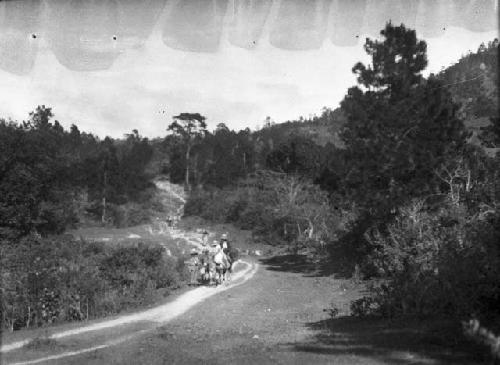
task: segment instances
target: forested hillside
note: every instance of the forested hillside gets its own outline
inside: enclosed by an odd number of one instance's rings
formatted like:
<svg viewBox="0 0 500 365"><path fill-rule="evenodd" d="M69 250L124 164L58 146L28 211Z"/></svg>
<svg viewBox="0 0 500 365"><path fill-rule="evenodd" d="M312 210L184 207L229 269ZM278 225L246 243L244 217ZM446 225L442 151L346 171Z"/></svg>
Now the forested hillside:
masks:
<svg viewBox="0 0 500 365"><path fill-rule="evenodd" d="M133 247L108 246L101 242L88 242L62 234L67 229L78 225L103 226L120 226L135 225L149 220L154 186L145 170L154 150L149 142L135 131L121 140L101 139L91 134L82 132L74 125L67 131L53 117L52 109L40 106L22 123L0 120L0 255L2 327L11 330L35 327L62 321L80 321L115 313L135 306L148 304L156 298L156 290L165 291L179 283L182 269L175 258L162 256L163 248L144 245Z"/></svg>
<svg viewBox="0 0 500 365"><path fill-rule="evenodd" d="M346 145L341 137L341 131L347 120L345 108L340 107L335 110L324 108L319 115L277 124L269 117L264 122L261 129L254 131L247 130L236 132L229 130L224 123L220 123L212 133L206 132L205 137L193 148L193 184L199 186L215 186L219 188L234 184L236 179L256 170L268 168L275 171L304 173L316 181L322 174L324 179L331 179L331 169L328 165L333 163L331 155L342 153L337 149L344 150ZM446 89L457 106L457 117L463 121L466 129L470 134L467 138L471 143L489 148L495 147L498 143L495 139L494 129L498 118L498 40L493 40L486 46L481 44L476 52L465 55L455 64L430 77L441 81L439 88ZM162 143L158 142L156 150L163 158L164 172L169 173L174 181L184 181L184 173L186 164L183 147L174 136L168 136ZM173 162L168 166L168 159Z"/></svg>
<svg viewBox="0 0 500 365"><path fill-rule="evenodd" d="M174 117L164 137L149 141L136 131L119 140L97 138L72 126L68 132L54 119L50 108L40 106L23 122L0 121L0 233L2 256L15 263L21 252L31 252L32 245L50 247L28 256L27 260L43 260L49 268L54 257L69 255L53 236L76 224L134 225L148 220L154 191L151 181L157 174L168 175L172 182L184 185L189 194L184 214L199 216L213 222L230 223L253 232L255 240L306 254L332 271L363 278L379 278L385 284L373 288L371 295L353 304L353 313L391 317L410 315L451 316L458 320L476 318L499 330L500 284L500 155L491 149L500 146L500 124L498 116L498 43L497 39L436 75L422 76L427 64L427 46L413 30L389 24L381 32L382 40L366 40L365 49L372 63L352 65L359 85L348 89L339 109L324 109L319 116L274 125L269 117L261 130L232 131L222 122L210 133L204 116L197 113L182 113ZM161 262L153 259L155 252L108 252L102 247L83 247L73 243L78 255L93 257L92 274L79 267L76 288L90 277L110 286L88 294L82 286L77 295L95 300L109 290L138 290L139 282L161 287L175 281L175 262L168 263L173 271L161 272ZM18 294L19 288L28 288L29 277L21 272L3 271L10 292L3 292L3 311L13 313L8 325L11 329L50 322L41 308L44 301L61 297L64 290L53 284L55 276L47 272L47 285ZM141 281L124 275L117 278L100 266L119 264L141 271ZM100 303L94 313L106 312L106 303ZM39 267L26 260L20 267ZM66 304L66 318L70 318L70 304ZM151 275L165 278L155 283ZM52 294L42 291L51 286Z"/></svg>
<svg viewBox="0 0 500 365"><path fill-rule="evenodd" d="M498 38L486 44L481 44L476 52L465 55L455 64L441 71L438 76L450 91L455 102L460 105L460 117L464 120L467 127L473 132L475 137L474 141L478 142L477 137L486 147L495 147L494 137L488 131L492 128L484 128L490 125L492 121L498 118L498 82L499 78L498 71L499 66L498 59Z"/></svg>
<svg viewBox="0 0 500 365"><path fill-rule="evenodd" d="M274 124L269 117L265 122L262 128L254 133L257 138L262 139L272 139L276 141L277 146L291 136L301 136L310 139L319 145L323 146L330 143L341 146L342 142L339 137L339 133L346 120L345 116L340 108L334 110L324 107L319 116L315 115L308 118L301 117L297 120Z"/></svg>
<svg viewBox="0 0 500 365"><path fill-rule="evenodd" d="M2 236L13 237L34 232L44 235L52 233L61 233L67 227L83 221L99 221L103 223L126 224L120 216L120 207L128 202L144 199L143 194L151 184L144 171L145 167L151 158L153 151L147 139L143 138L135 131L123 140L115 141L108 137L102 140L91 134L79 131L78 127L74 125L69 130L64 130L57 120L52 120L53 115L50 108L39 106L30 116L28 120L20 124L4 120L0 121L0 145L2 177L0 181L0 221Z"/></svg>
<svg viewBox="0 0 500 365"><path fill-rule="evenodd" d="M269 124L257 132L232 132L222 125L206 138L198 136L192 159L192 181L185 180L192 190L185 212L218 222L230 222L254 232L254 239L277 245L282 243L295 252L305 252L323 261L328 270L366 278L383 278L384 284L373 288L372 294L353 304L353 313L388 317L414 315L452 316L457 319L477 318L498 330L500 326L498 314L500 286L500 243L499 182L500 160L493 147L498 146L500 133L497 109L497 66L498 40L479 48L477 53L466 55L455 65L437 75L421 76L427 65L426 43L416 38L415 32L404 27L388 24L382 32L383 41L366 40L365 50L372 59L372 63L353 65L359 85L348 90L340 108L334 111L325 110L320 117L277 125ZM490 127L481 130L477 127L489 123ZM220 170L221 159L228 164Z"/></svg>

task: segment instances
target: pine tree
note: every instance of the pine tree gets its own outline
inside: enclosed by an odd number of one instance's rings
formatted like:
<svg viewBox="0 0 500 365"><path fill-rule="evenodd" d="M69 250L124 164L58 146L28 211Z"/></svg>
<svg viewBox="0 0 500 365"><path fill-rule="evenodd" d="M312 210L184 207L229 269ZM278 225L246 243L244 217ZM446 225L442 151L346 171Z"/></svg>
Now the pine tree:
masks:
<svg viewBox="0 0 500 365"><path fill-rule="evenodd" d="M186 161L185 178L185 185L187 189L190 189L190 174L192 161L191 160L191 152L193 148L207 132L206 128L207 126L205 120L206 118L198 113L182 113L173 117L174 121L168 126L168 130L172 132L181 138L185 146L185 157Z"/></svg>
<svg viewBox="0 0 500 365"><path fill-rule="evenodd" d="M427 65L426 42L417 40L415 31L388 23L381 33L383 40L379 41L367 39L365 49L372 59L371 65L356 64L353 70L363 88L352 87L340 105L346 114L348 121L340 135L345 144L348 172L343 186L351 198L373 214L385 214L412 197L429 195L436 192L439 184L433 171L449 156L458 153L465 143L466 135L463 124L456 116L457 107L453 102L448 91L434 78L424 79L421 73Z"/></svg>

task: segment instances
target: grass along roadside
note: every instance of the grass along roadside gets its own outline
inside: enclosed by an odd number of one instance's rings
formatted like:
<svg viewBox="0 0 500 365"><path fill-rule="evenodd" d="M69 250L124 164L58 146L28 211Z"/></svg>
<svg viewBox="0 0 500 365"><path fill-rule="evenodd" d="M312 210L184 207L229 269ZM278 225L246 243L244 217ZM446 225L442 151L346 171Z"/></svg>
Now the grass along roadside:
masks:
<svg viewBox="0 0 500 365"><path fill-rule="evenodd" d="M183 252L187 253L191 247L196 247L201 241L201 235L191 226L192 230L175 229L171 231L173 235L165 234L157 234L146 239L141 238L124 240L120 241L117 237L123 237L134 232L146 231L141 227L134 227L130 228L102 228L96 231L88 229L79 231L82 236L88 232L94 234L91 236L85 236L85 238L90 237L97 239L101 237L110 237L110 240L103 242L98 242L97 244L112 250L123 248L136 248L141 245L149 247L155 247L162 246L169 255L179 258L181 262L185 258ZM148 303L122 309L117 313L109 313L105 316L100 318L91 318L86 320L62 323L45 324L43 327L23 329L12 332L5 331L2 338L4 344L20 341L29 338L47 338L54 334L58 330L68 331L86 325L92 325L115 319L124 315L131 315L156 306L164 304L172 300L186 292L189 288L185 287L186 280L167 290L158 290L155 299ZM233 230L232 238L238 236L243 237L247 233ZM220 237L220 231L215 232L211 232L212 237ZM236 247L240 247L241 241L236 241ZM181 227L189 224L181 224ZM177 235L182 237L171 237Z"/></svg>
<svg viewBox="0 0 500 365"><path fill-rule="evenodd" d="M22 343L12 343L11 348L4 352L4 358L7 362L26 361L37 361L44 358L52 358L72 356L76 353L85 353L87 349L100 348L112 346L144 333L149 332L184 313L188 310L210 297L214 296L240 285L251 279L258 269L258 264L250 262L239 262L237 266L231 282L216 288L202 287L187 291L172 298L162 305L143 311L106 320L67 330L59 330L51 334L47 333L42 337L27 339Z"/></svg>

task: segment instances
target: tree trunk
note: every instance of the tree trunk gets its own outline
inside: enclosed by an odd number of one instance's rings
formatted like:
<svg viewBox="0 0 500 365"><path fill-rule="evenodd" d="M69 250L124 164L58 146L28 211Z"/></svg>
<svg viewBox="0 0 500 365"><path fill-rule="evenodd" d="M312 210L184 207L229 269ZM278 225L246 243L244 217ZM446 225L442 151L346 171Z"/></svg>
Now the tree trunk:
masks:
<svg viewBox="0 0 500 365"><path fill-rule="evenodd" d="M26 328L29 328L30 327L31 315L31 307L32 306L28 305L28 314L26 324Z"/></svg>
<svg viewBox="0 0 500 365"><path fill-rule="evenodd" d="M197 189L199 186L200 182L200 178L198 172L197 165L198 167L198 154L195 154L193 160L194 160L192 166L192 178L193 184Z"/></svg>
<svg viewBox="0 0 500 365"><path fill-rule="evenodd" d="M312 222L310 219L308 222L309 225L308 238L311 239L313 238L314 231L314 227Z"/></svg>
<svg viewBox="0 0 500 365"><path fill-rule="evenodd" d="M107 171L105 171L104 174L103 194L102 203L102 214L101 221L104 225L106 218L106 195L107 177Z"/></svg>
<svg viewBox="0 0 500 365"><path fill-rule="evenodd" d="M102 212L101 221L104 225L105 224L106 208L106 199L104 196L102 199Z"/></svg>
<svg viewBox="0 0 500 365"><path fill-rule="evenodd" d="M247 175L246 159L246 154L244 151L243 156L243 162L244 176L246 179Z"/></svg>
<svg viewBox="0 0 500 365"><path fill-rule="evenodd" d="M185 182L186 188L189 192L190 188L189 179L190 159L190 152L191 146L188 144L186 152L186 165Z"/></svg>

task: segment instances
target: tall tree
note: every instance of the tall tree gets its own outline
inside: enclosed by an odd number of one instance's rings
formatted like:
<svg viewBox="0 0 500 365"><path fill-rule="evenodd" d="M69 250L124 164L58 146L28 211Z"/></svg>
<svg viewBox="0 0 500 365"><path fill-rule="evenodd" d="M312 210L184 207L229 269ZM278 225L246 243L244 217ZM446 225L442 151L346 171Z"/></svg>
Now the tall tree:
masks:
<svg viewBox="0 0 500 365"><path fill-rule="evenodd" d="M102 144L102 151L100 157L101 164L100 167L100 172L102 195L102 207L101 222L104 224L107 218L107 204L117 192L117 181L121 180L119 177L119 165L116 153L116 148L111 138L106 137Z"/></svg>
<svg viewBox="0 0 500 365"><path fill-rule="evenodd" d="M321 159L321 147L308 138L300 135L291 135L286 142L282 144L276 149L267 155L266 162L267 167L275 171L289 173L298 173L314 178L319 171Z"/></svg>
<svg viewBox="0 0 500 365"><path fill-rule="evenodd" d="M190 180L191 152L194 146L205 136L207 132L206 118L198 113L182 113L173 117L173 122L168 127L168 131L171 131L182 139L185 146L186 169L185 172L185 184L187 189L190 189Z"/></svg>
<svg viewBox="0 0 500 365"><path fill-rule="evenodd" d="M125 142L120 145L122 151L120 161L121 169L127 194L131 197L137 197L136 194L144 189L148 184L149 179L147 177L145 173L145 168L152 158L153 150L147 138L143 138L135 128L131 134L127 134Z"/></svg>
<svg viewBox="0 0 500 365"><path fill-rule="evenodd" d="M358 75L358 81L365 88L355 87L351 88L341 104L348 120L340 135L345 144L348 170L344 186L351 198L370 212L386 213L411 197L434 194L440 185L435 173L436 169L450 156L458 153L465 143L466 135L463 124L456 116L457 106L453 102L449 93L436 78L424 79L421 73L426 66L426 43L416 39L415 31L388 23L381 33L383 38L380 42L367 39L365 49L372 59L371 65L367 66L359 63L354 66L353 72Z"/></svg>
<svg viewBox="0 0 500 365"><path fill-rule="evenodd" d="M366 88L380 91L384 90L393 97L405 97L410 88L420 83L422 79L421 73L427 65L426 46L425 42L417 39L415 30L406 29L404 25L398 26L394 26L389 22L386 26L380 33L385 39L382 41L372 40L367 38L364 48L367 53L372 59L371 65L366 66L359 61L353 68L353 72L357 75L358 82Z"/></svg>
<svg viewBox="0 0 500 365"><path fill-rule="evenodd" d="M500 146L500 117L496 116L498 117L490 118L490 122L491 124L483 128L481 132L480 137L485 146L492 148Z"/></svg>

